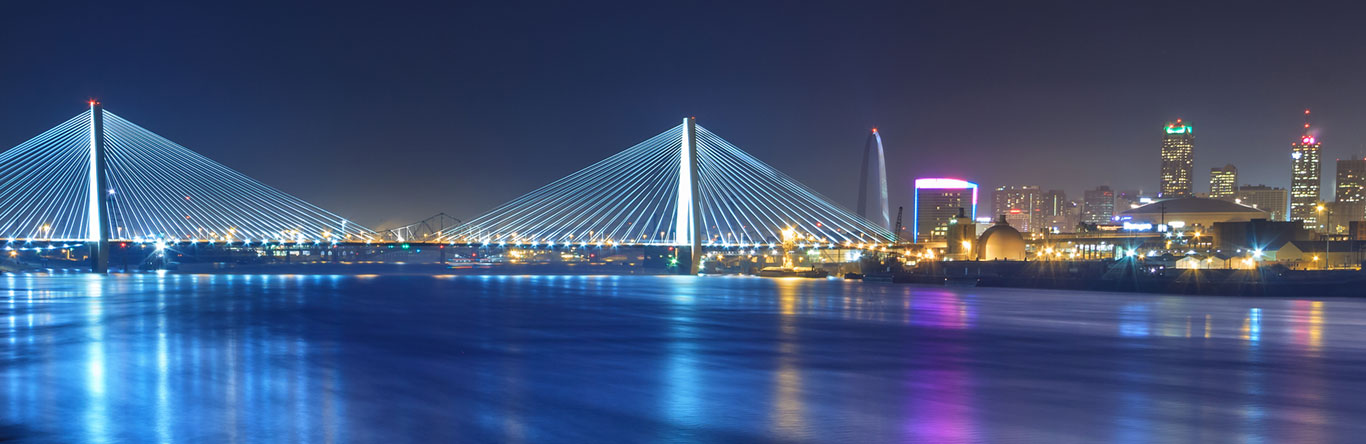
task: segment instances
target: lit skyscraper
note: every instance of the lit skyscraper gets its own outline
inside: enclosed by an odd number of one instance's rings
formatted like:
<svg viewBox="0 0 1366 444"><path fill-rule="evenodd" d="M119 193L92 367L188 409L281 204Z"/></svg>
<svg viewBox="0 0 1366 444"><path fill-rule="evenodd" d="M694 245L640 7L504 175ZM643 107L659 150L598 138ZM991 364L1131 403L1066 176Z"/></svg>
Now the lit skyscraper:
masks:
<svg viewBox="0 0 1366 444"><path fill-rule="evenodd" d="M1045 217L1051 217L1063 214L1068 203L1066 197L1065 191L1058 189L1051 189L1043 194L1042 201L1043 212Z"/></svg>
<svg viewBox="0 0 1366 444"><path fill-rule="evenodd" d="M1161 152L1161 179L1159 191L1159 196L1168 198L1192 196L1193 190L1193 155L1194 143L1193 128L1178 118L1175 122L1168 123L1164 129L1164 134Z"/></svg>
<svg viewBox="0 0 1366 444"><path fill-rule="evenodd" d="M1081 218L1082 222L1102 224L1111 222L1115 211L1115 195L1112 189L1107 186L1100 186L1093 190L1088 190L1084 192L1084 197Z"/></svg>
<svg viewBox="0 0 1366 444"><path fill-rule="evenodd" d="M1245 185L1240 187L1234 197L1235 202L1244 205L1267 211L1270 215L1271 220L1278 221L1285 221L1288 196L1286 189L1270 187L1265 185Z"/></svg>
<svg viewBox="0 0 1366 444"><path fill-rule="evenodd" d="M994 216L1006 215L1013 227L1022 232L1028 232L1036 230L1042 223L1044 211L1041 192L1039 186L1000 186L993 192Z"/></svg>
<svg viewBox="0 0 1366 444"><path fill-rule="evenodd" d="M1237 189L1237 169L1233 164L1228 164L1222 168L1212 168L1210 174L1210 193L1208 197L1218 199L1232 199Z"/></svg>
<svg viewBox="0 0 1366 444"><path fill-rule="evenodd" d="M1320 200L1321 175L1320 142L1315 135L1311 134L1309 120L1310 111L1305 109L1305 117L1304 130L1299 140L1291 145L1292 169L1290 196L1290 214L1291 220L1303 221L1306 227L1318 227L1317 206Z"/></svg>
<svg viewBox="0 0 1366 444"><path fill-rule="evenodd" d="M1348 222L1366 220L1366 159L1349 159L1345 160L1337 160L1336 165L1335 207L1331 222L1335 225L1344 225Z"/></svg>
<svg viewBox="0 0 1366 444"><path fill-rule="evenodd" d="M1335 200L1341 202L1366 202L1366 159L1336 160L1336 177Z"/></svg>
<svg viewBox="0 0 1366 444"><path fill-rule="evenodd" d="M914 242L945 241L949 222L957 216L959 208L963 208L965 215L975 220L978 189L978 184L957 179L941 178L921 178L915 180L912 233Z"/></svg>

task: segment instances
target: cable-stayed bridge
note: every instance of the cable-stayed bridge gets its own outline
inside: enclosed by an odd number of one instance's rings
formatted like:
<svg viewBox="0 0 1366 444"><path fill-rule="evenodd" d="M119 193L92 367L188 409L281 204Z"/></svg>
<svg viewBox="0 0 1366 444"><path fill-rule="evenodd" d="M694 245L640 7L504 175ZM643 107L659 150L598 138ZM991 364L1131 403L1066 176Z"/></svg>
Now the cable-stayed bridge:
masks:
<svg viewBox="0 0 1366 444"><path fill-rule="evenodd" d="M655 245L688 246L693 253L708 248L773 247L787 242L802 247L858 247L884 245L896 239L891 231L851 212L697 124L690 117L681 124L570 175L546 185L445 232L441 240L455 243L544 246L612 246ZM691 261L694 274L699 261Z"/></svg>
<svg viewBox="0 0 1366 444"><path fill-rule="evenodd" d="M9 251L36 243L83 243L89 247L93 271L107 272L111 241L160 244L197 243L243 246L280 244L337 246L393 243L550 248L613 248L629 246L686 247L689 254L710 249L798 246L804 248L860 248L887 244L895 238L889 230L849 211L695 123L691 120L465 222L443 214L381 234L246 176L111 113L92 100L90 109L0 155L0 239Z"/></svg>
<svg viewBox="0 0 1366 444"><path fill-rule="evenodd" d="M0 238L10 244L40 242L88 242L94 271L106 271L110 241L172 243L187 241L233 243L290 242L360 242L380 239L377 233L330 212L250 178L103 109L100 103L91 101L90 109L23 143L0 154Z"/></svg>

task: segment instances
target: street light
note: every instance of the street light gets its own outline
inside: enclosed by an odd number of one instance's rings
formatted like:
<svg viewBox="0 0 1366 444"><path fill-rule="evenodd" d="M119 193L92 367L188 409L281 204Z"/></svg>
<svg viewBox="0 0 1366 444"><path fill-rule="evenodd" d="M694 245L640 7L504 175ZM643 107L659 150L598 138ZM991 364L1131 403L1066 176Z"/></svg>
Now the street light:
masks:
<svg viewBox="0 0 1366 444"><path fill-rule="evenodd" d="M1326 206L1321 203L1316 206L1316 211L1320 213L1325 213L1324 236L1325 245L1324 266L1325 270L1329 268L1330 252L1331 218L1332 212L1326 208Z"/></svg>

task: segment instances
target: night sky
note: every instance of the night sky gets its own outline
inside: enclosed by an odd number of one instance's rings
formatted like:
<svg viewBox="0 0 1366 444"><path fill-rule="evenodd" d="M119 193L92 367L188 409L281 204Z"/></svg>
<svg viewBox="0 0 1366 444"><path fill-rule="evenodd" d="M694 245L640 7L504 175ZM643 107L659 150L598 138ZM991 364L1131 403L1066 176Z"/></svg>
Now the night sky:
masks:
<svg viewBox="0 0 1366 444"><path fill-rule="evenodd" d="M331 2L314 5L159 4L121 5L106 1L90 5L68 2L15 2L0 17L0 145L11 147L84 110L87 97L99 97L111 111L242 172L372 228L387 228L444 211L465 219L654 135L686 116L848 207L854 205L860 152L869 127L878 126L886 144L893 206L910 204L910 184L916 176L960 177L983 185L1026 184L1065 189L1072 198L1097 185L1156 191L1162 125L1179 117L1193 123L1196 141L1195 191L1208 191L1208 169L1233 162L1243 183L1288 186L1290 144L1300 130L1303 108L1312 108L1324 147L1325 188L1331 186L1334 159L1366 154L1366 36L1361 5L1309 6L1304 2L1236 7L1196 2L1080 2L1070 5L1029 2L894 2L883 4L781 2L470 3Z"/></svg>

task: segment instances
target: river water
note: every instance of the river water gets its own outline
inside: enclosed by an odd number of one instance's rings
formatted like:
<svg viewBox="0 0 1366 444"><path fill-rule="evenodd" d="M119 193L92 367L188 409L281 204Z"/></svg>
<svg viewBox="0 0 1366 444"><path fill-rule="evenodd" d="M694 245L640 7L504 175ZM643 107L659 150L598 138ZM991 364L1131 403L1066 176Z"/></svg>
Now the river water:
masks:
<svg viewBox="0 0 1366 444"><path fill-rule="evenodd" d="M950 288L821 280L709 277L194 275L5 275L0 284L0 441L39 442L641 442L1315 442L1356 440L1366 432L1366 301L1344 300L1202 297L1011 289Z"/></svg>

